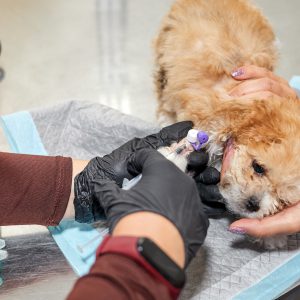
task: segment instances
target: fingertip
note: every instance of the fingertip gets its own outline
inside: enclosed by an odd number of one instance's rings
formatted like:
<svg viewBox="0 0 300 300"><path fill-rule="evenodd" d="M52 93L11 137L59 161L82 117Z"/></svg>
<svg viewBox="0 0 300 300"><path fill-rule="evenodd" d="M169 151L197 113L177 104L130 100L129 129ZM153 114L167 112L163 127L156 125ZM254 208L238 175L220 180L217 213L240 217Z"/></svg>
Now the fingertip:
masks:
<svg viewBox="0 0 300 300"><path fill-rule="evenodd" d="M185 126L192 128L194 125L192 121L181 121L187 125Z"/></svg>
<svg viewBox="0 0 300 300"><path fill-rule="evenodd" d="M248 228L254 225L256 225L260 222L259 221L258 219L253 219L244 218L240 219L234 222L230 225L230 229L232 227L241 227Z"/></svg>
<svg viewBox="0 0 300 300"><path fill-rule="evenodd" d="M216 169L212 167L207 167L202 173L201 172L195 180L205 184L214 185L219 183L220 181L220 172Z"/></svg>
<svg viewBox="0 0 300 300"><path fill-rule="evenodd" d="M164 141L164 146L169 145L174 141L178 142L187 136L189 130L193 128L193 122L191 121L181 121L168 126L163 128L160 132L161 137Z"/></svg>
<svg viewBox="0 0 300 300"><path fill-rule="evenodd" d="M209 158L209 156L207 152L203 151L193 151L188 157L188 168L189 168L196 171L201 170L207 165Z"/></svg>
<svg viewBox="0 0 300 300"><path fill-rule="evenodd" d="M236 79L242 77L245 73L245 69L244 67L240 67L240 68L235 69L231 72L231 76Z"/></svg>
<svg viewBox="0 0 300 300"><path fill-rule="evenodd" d="M231 74L234 79L241 80L254 78L258 76L261 72L261 68L258 67L254 65L244 65L233 70Z"/></svg>
<svg viewBox="0 0 300 300"><path fill-rule="evenodd" d="M181 125L178 126L181 126L181 130L179 132L177 141L180 141L181 139L186 137L189 131L190 130L192 129L194 125L192 121L184 121L177 123Z"/></svg>
<svg viewBox="0 0 300 300"><path fill-rule="evenodd" d="M176 126L180 128L188 130L192 128L193 128L193 122L191 121L181 121L174 124L174 126Z"/></svg>
<svg viewBox="0 0 300 300"><path fill-rule="evenodd" d="M233 233L244 234L245 234L256 237L260 237L264 236L264 232L262 228L260 226L260 220L256 219L248 219L244 218L234 222L231 224L228 230Z"/></svg>
<svg viewBox="0 0 300 300"><path fill-rule="evenodd" d="M162 157L162 155L157 151L153 149L140 149L135 152L131 154L128 160L127 165L127 170L131 175L135 176L141 173L143 169L144 166L148 160L154 159L158 157Z"/></svg>

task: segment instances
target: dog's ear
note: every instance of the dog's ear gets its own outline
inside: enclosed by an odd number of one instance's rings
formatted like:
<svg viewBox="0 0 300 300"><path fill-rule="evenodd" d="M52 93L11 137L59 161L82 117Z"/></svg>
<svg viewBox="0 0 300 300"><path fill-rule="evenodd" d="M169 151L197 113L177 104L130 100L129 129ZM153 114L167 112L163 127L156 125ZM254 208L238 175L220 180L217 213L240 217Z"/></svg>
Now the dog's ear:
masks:
<svg viewBox="0 0 300 300"><path fill-rule="evenodd" d="M274 103L269 103L270 100L258 100L248 101L235 100L231 101L227 101L221 104L216 113L216 118L223 118L225 122L223 131L220 136L225 135L234 139L239 144L249 145L249 143L259 143L263 145L274 143L280 143L283 136L282 128L280 126L282 117L280 111L280 103L274 101Z"/></svg>

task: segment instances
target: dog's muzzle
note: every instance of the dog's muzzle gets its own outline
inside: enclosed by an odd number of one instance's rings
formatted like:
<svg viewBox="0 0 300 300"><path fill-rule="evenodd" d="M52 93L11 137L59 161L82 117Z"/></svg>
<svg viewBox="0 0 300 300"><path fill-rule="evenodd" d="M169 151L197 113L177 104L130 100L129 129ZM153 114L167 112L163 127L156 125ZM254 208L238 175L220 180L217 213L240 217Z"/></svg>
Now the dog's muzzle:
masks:
<svg viewBox="0 0 300 300"><path fill-rule="evenodd" d="M258 198L254 196L250 196L252 197L249 197L246 201L245 205L247 210L251 212L257 212L260 208L260 206Z"/></svg>

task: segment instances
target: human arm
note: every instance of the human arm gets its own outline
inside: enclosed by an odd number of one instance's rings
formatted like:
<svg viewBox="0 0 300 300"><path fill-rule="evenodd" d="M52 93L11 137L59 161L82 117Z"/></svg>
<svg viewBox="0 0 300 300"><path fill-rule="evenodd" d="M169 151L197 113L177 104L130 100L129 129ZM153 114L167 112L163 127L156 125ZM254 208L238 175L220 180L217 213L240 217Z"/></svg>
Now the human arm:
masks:
<svg viewBox="0 0 300 300"><path fill-rule="evenodd" d="M74 159L62 157L17 154L0 152L0 172L1 170L0 184L1 188L0 193L0 225L13 225L36 224L40 225L53 226L58 224L62 218L74 217L74 193L73 184L75 176L82 172L88 163L88 161ZM133 139L113 152L112 156L105 156L114 159L104 161L106 169L96 164L99 158L93 159L90 164L97 174L108 172L115 174L120 178L127 175L126 170L122 169L122 162L125 163L122 154L131 154L135 149L147 147L154 148L164 144L184 137L192 126L192 122L184 122L178 125L171 126L171 130L163 130L160 134L154 135L150 135L144 139Z"/></svg>
<svg viewBox="0 0 300 300"><path fill-rule="evenodd" d="M164 282L154 277L143 267L130 258L125 256L112 253L108 253L103 256L97 257L96 261L88 274L77 281L67 300L73 300L86 298L91 300L106 299L171 299L168 289ZM128 236L147 237L152 239L171 258L182 267L184 263L183 244L182 239L174 225L167 219L157 214L146 212L138 212L124 217L118 223L112 235L117 237Z"/></svg>
<svg viewBox="0 0 300 300"><path fill-rule="evenodd" d="M141 236L150 238L181 268L186 267L204 241L208 225L208 220L204 213L195 183L192 179L183 173L174 165L157 152L144 150L134 155L130 163L130 169L143 174L141 181L129 191L121 190L113 181L98 179L94 181L94 193L106 212L109 228L113 236ZM95 284L95 278L99 279L99 284L105 280L106 276L100 268L92 267L91 273L79 280L70 296L70 299L80 299L79 295L84 295L88 292L88 288ZM122 286L119 290L120 294L114 296L116 300L126 298L127 287L130 286L133 294L140 296L140 282L125 275L119 274L111 283L113 287ZM99 290L97 294L89 294L90 299L106 299ZM156 283L159 291L164 286L163 282L156 278L152 278ZM151 290L146 290L143 299L148 299L155 292ZM96 265L101 264L101 260L105 259L106 255L97 258ZM157 293L154 299L162 299ZM167 299L171 297L162 297Z"/></svg>
<svg viewBox="0 0 300 300"><path fill-rule="evenodd" d="M84 160L72 159L72 184L70 194L68 201L67 207L64 214L63 218L74 218L75 214L74 203L73 205L74 199L74 180L77 175L81 172L82 172L89 162L88 160Z"/></svg>
<svg viewBox="0 0 300 300"><path fill-rule="evenodd" d="M85 166L88 162L67 158L30 155L3 153L0 153L0 168L1 172L0 183L1 188L0 193L0 225L9 225L36 224L47 226L50 225L58 225L63 215L66 217L72 216L73 197L71 191L71 184L72 180ZM93 284L93 280L88 289L88 293L92 293L95 287L97 293L104 290L109 299L117 299L115 296L120 292L120 288L112 286L116 277L129 276L144 290L153 291L154 296L167 294L167 290L164 285L159 286L155 280L144 270L128 258L116 255L108 255L92 268L94 273L105 271L108 281L102 283L102 287ZM83 299L79 293L78 299ZM97 277L95 282L99 284ZM130 285L127 290L130 292ZM66 210L67 205L70 209Z"/></svg>
<svg viewBox="0 0 300 300"><path fill-rule="evenodd" d="M232 72L232 77L240 83L233 88L228 94L233 97L238 97L245 100L258 98L261 99L268 99L274 96L279 96L285 98L290 98L297 99L298 97L294 89L290 87L289 83L284 79L276 75L272 72L264 68L252 65L244 66L237 69Z"/></svg>
<svg viewBox="0 0 300 300"><path fill-rule="evenodd" d="M64 214L70 197L72 177L72 160L69 158L44 156L17 154L0 152L0 170L1 174L0 179L0 225L23 225L27 224L50 225L58 225Z"/></svg>

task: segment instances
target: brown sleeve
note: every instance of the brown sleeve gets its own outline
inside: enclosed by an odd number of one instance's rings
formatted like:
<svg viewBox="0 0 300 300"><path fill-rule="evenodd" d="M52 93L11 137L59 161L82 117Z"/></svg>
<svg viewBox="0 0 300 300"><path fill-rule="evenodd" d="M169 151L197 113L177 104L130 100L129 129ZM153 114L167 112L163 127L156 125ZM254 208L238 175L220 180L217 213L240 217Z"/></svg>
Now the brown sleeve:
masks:
<svg viewBox="0 0 300 300"><path fill-rule="evenodd" d="M71 190L72 172L72 162L71 158L56 157L29 155L5 153L0 153L0 225L14 225L29 224L52 225L57 225L62 218L66 209Z"/></svg>
<svg viewBox="0 0 300 300"><path fill-rule="evenodd" d="M116 300L123 299L147 299L162 299L166 300L171 299L167 287L160 282L156 280L144 269L129 258L116 254L105 254L105 255L98 257L89 274L79 279L76 283L67 300L78 300L87 299L91 300L112 299Z"/></svg>

